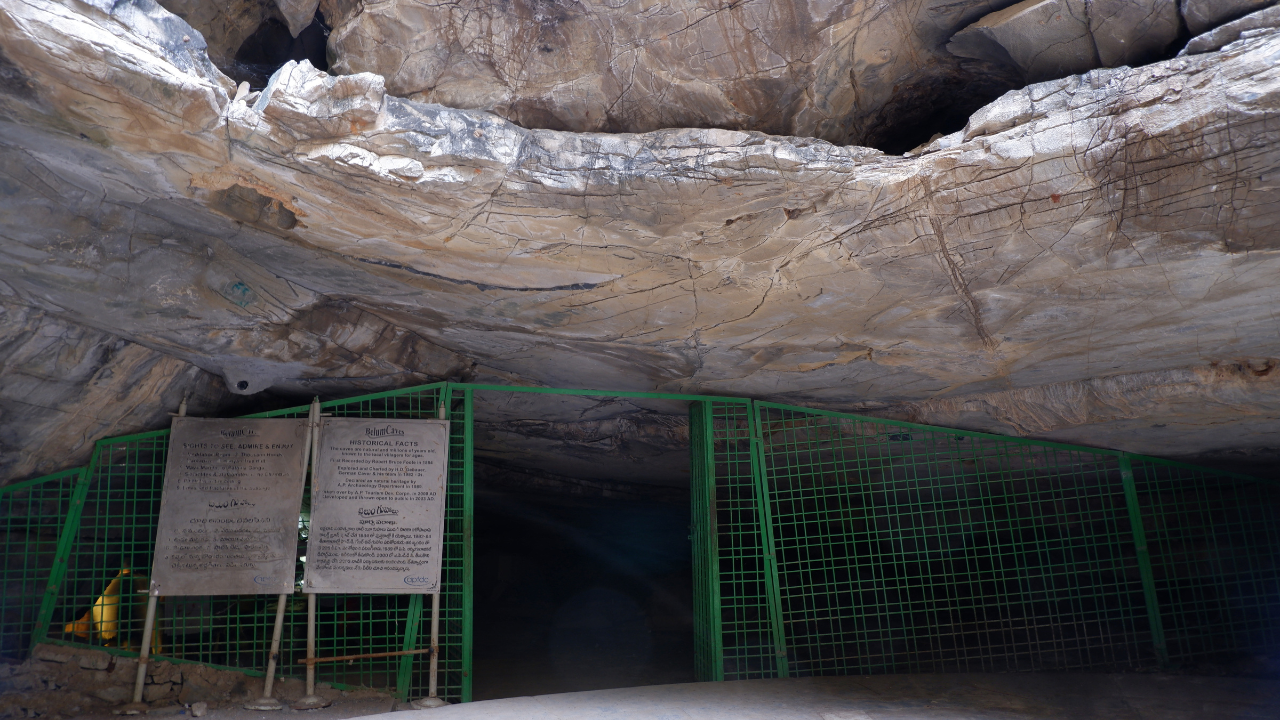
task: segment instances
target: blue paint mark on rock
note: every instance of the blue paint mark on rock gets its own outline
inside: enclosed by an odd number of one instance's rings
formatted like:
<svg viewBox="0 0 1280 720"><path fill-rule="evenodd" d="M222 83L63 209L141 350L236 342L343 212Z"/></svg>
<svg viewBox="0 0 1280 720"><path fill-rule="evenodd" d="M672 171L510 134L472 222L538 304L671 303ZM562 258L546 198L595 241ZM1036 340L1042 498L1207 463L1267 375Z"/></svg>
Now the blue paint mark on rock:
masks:
<svg viewBox="0 0 1280 720"><path fill-rule="evenodd" d="M228 285L224 289L222 294L230 301L240 307L245 307L256 302L257 298L256 294L249 286L242 282L237 281Z"/></svg>

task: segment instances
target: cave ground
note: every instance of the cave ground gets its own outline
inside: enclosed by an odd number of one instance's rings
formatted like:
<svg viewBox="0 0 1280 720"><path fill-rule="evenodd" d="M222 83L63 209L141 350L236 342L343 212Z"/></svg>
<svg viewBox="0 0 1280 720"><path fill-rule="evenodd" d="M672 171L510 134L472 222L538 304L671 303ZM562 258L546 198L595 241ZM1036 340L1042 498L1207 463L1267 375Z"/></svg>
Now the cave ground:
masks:
<svg viewBox="0 0 1280 720"><path fill-rule="evenodd" d="M662 685L488 700L430 710L416 710L387 698L343 698L327 709L301 712L265 713L233 708L211 710L205 717L215 720L268 720L285 717L332 720L393 712L396 720L456 720L482 717L491 720L584 720L597 718L719 720L1005 720L1016 718L1075 720L1106 718L1142 720L1271 719L1280 716L1280 680L1268 679L1149 674L1018 673L1014 674L934 674L807 678ZM80 716L85 720L110 720L116 715Z"/></svg>

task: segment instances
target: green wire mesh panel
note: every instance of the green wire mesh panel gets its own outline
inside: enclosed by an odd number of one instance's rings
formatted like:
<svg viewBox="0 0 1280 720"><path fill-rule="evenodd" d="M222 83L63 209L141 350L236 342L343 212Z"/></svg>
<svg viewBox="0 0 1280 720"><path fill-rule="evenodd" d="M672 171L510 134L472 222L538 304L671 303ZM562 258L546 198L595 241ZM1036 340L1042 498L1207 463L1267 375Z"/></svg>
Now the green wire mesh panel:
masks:
<svg viewBox="0 0 1280 720"><path fill-rule="evenodd" d="M79 526L74 532L67 572L58 592L47 634L49 640L136 652L141 648L148 582L168 443L168 430L98 442L89 472L88 492ZM159 658L190 661L260 673L266 662L277 607L275 595L164 597L159 604L150 650ZM426 648L430 631L418 632L413 647L404 647L410 632L410 610L425 607L429 620L429 605L406 595L322 594L317 603L317 656L326 657ZM345 687L398 688L402 697L426 684L426 656L407 656L317 665L317 680ZM435 418L443 384L323 403L322 412L341 417L386 418ZM458 427L450 446L450 475L445 546L446 579L442 597L443 614L453 620L462 614L461 580L457 570L462 552L461 514L462 488L453 469L462 461ZM279 671L284 675L303 676L303 666L296 662L305 656L306 599L300 594L288 597ZM462 700L462 632L444 630L441 637L441 698ZM299 517L300 555L305 549L309 517L309 496ZM254 415L258 417L306 417L307 406ZM303 565L299 557L296 580L300 587Z"/></svg>
<svg viewBox="0 0 1280 720"><path fill-rule="evenodd" d="M317 657L328 657L429 648L430 601L414 603L409 595L335 594L319 594L317 612ZM451 429L442 571L439 679L438 696L455 703L464 701L463 682L470 666L464 665L464 645L469 645L470 634L463 634L463 507L471 490L462 473L466 464L463 445L466 434L468 412L459 401L450 410ZM317 664L317 680L339 685L385 688L396 687L402 699L426 695L428 680L428 655L367 659L346 663ZM321 412L339 417L403 419L436 419L444 384L321 403ZM298 633L292 655L305 656L305 601L297 600L297 612L304 613L291 629ZM306 417L306 406L261 415L265 417ZM301 530L305 539L309 517L309 500L304 502ZM291 674L302 675L300 667Z"/></svg>
<svg viewBox="0 0 1280 720"><path fill-rule="evenodd" d="M1153 572L1155 589L1170 660L1175 663L1204 660L1224 660L1240 653L1280 649L1280 486L1152 459L1132 458L1133 470Z"/></svg>
<svg viewBox="0 0 1280 720"><path fill-rule="evenodd" d="M793 675L1110 668L1153 662L1146 608L1129 529L1128 512L1118 465L1113 455L758 403L764 474L770 493L782 620Z"/></svg>
<svg viewBox="0 0 1280 720"><path fill-rule="evenodd" d="M439 638L438 696L452 702L469 702L471 698L471 621L472 615L471 586L470 532L473 509L473 492L471 461L472 406L469 392L463 397L449 397L450 437L445 524L441 584L441 602ZM412 656L417 658L412 676L410 697L427 696L429 677L427 656ZM426 597L421 612L417 647L429 647L431 603Z"/></svg>
<svg viewBox="0 0 1280 720"><path fill-rule="evenodd" d="M75 489L82 476L83 468L77 468L0 488L0 550L3 554L0 567L0 660L15 662L24 659L31 644L31 636L49 580L54 573L59 538L71 509Z"/></svg>
<svg viewBox="0 0 1280 720"><path fill-rule="evenodd" d="M68 528L71 537L70 554L47 630L48 639L137 651L141 645L155 527L168 443L168 431L162 431L97 442L88 471L88 486L79 524Z"/></svg>
<svg viewBox="0 0 1280 720"><path fill-rule="evenodd" d="M713 681L722 679L723 673L721 638L721 629L718 616L720 604L718 577L714 571L719 553L716 537L716 521L713 501L715 481L712 451L713 433L710 408L706 402L692 402L689 407L690 429L690 473L692 570L694 629L694 658L695 678L700 681Z"/></svg>
<svg viewBox="0 0 1280 720"><path fill-rule="evenodd" d="M713 607L711 622L719 622L722 660L714 669L718 679L731 680L777 677L780 672L774 619L771 614L769 586L771 574L765 555L765 531L753 449L751 409L749 403L707 402L704 411L709 415L710 439L703 451L710 454L709 468L714 478L714 486L707 485L707 495L714 489L714 516L708 519L714 539L715 562L712 566L718 585L718 609Z"/></svg>
<svg viewBox="0 0 1280 720"><path fill-rule="evenodd" d="M1157 648L1179 663L1280 646L1280 491L1273 485L1148 458L747 401L690 398L696 663L699 680L855 673L1119 668L1154 664ZM4 592L0 597L0 649L6 659L20 657L31 640L86 644L134 654L148 641L155 656L258 672L265 663L276 607L273 595L163 598L152 637L141 634L168 440L167 430L100 441L90 466L0 489ZM451 425L440 631L439 696L455 702L471 698L472 386L439 384L324 403L322 411L339 417L433 418L444 395ZM318 597L318 653L321 657L419 649L429 644L430 602L421 596L336 594ZM408 656L319 665L318 678L340 686L395 687L402 698L426 694L428 656ZM305 646L305 597L288 597L280 672L300 677ZM308 537L309 499L305 499L299 521L300 550ZM306 406L253 417L305 417Z"/></svg>
<svg viewBox="0 0 1280 720"><path fill-rule="evenodd" d="M136 654L146 640L142 636L156 526L169 439L167 430L98 442L88 473L88 488L79 524L74 530L67 570L59 588L47 635L50 640L110 648ZM157 628L150 639L152 653L161 658L193 661L226 667L261 670L269 647L276 606L275 595L163 597L157 607ZM291 599L283 645L286 652L299 641L297 602Z"/></svg>

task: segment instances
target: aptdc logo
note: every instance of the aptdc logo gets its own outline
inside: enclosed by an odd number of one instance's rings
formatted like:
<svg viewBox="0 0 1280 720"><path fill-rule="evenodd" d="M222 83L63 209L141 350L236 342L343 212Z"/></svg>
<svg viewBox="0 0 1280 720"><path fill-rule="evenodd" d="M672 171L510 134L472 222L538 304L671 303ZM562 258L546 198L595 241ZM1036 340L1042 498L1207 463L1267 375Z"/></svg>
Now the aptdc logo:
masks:
<svg viewBox="0 0 1280 720"><path fill-rule="evenodd" d="M365 427L366 436L373 437L396 436L402 436L405 434L403 430L391 426L387 426L383 428Z"/></svg>
<svg viewBox="0 0 1280 720"><path fill-rule="evenodd" d="M403 580L405 584L414 587L422 587L431 585L431 579L423 576L406 576Z"/></svg>
<svg viewBox="0 0 1280 720"><path fill-rule="evenodd" d="M242 428L238 429L226 429L220 430L220 434L224 437L229 438L253 437L260 435L259 431L247 428Z"/></svg>

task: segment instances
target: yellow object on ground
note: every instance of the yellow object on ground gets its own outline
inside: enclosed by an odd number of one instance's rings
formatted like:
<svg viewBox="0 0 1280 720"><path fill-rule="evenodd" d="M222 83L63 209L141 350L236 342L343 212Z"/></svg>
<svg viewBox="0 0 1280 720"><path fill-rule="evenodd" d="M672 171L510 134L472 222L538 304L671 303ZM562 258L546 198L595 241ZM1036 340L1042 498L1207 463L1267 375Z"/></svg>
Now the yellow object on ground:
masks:
<svg viewBox="0 0 1280 720"><path fill-rule="evenodd" d="M119 614L121 589L124 581L131 573L130 568L124 568L108 585L102 594L82 618L65 626L64 632L87 638L96 633L101 640L109 640L117 637L119 629Z"/></svg>

